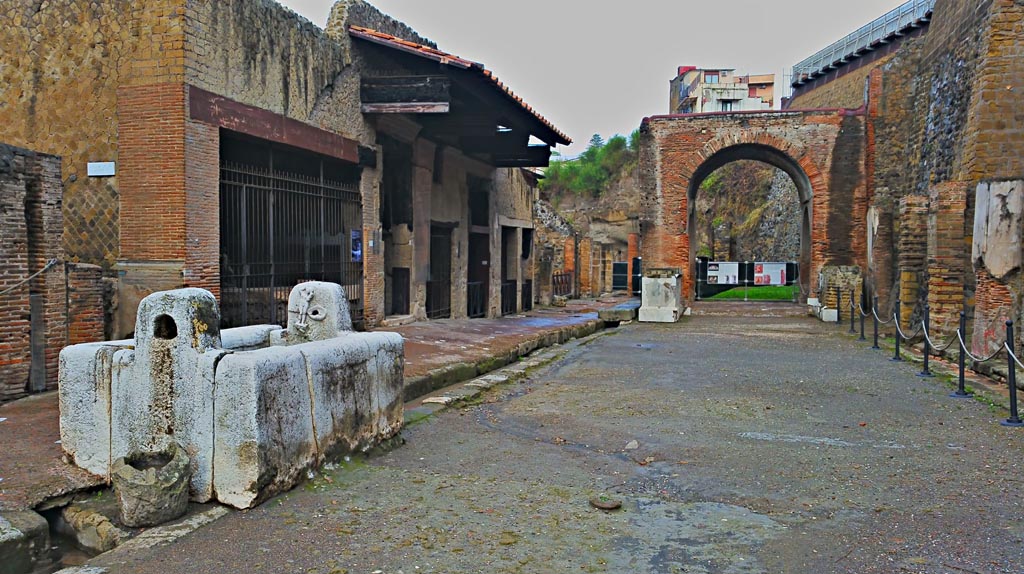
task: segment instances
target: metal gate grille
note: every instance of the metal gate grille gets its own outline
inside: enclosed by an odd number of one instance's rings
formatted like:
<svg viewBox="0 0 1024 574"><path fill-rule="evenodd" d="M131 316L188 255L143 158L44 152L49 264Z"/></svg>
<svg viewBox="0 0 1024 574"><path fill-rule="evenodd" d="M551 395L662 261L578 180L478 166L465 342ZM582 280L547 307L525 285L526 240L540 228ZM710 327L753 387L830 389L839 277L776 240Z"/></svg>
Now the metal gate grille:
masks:
<svg viewBox="0 0 1024 574"><path fill-rule="evenodd" d="M428 319L436 319L449 318L451 314L451 284L452 262L452 232L451 228L436 226L431 226L430 256L430 279L427 283L427 292L426 311Z"/></svg>
<svg viewBox="0 0 1024 574"><path fill-rule="evenodd" d="M287 301L291 288L302 282L311 280L335 282L343 286L349 300L353 322L361 325L363 316L362 212L360 195L356 187L320 178L272 171L265 168L225 162L221 167L220 197L221 247L220 253L222 326L226 328L256 324L287 324Z"/></svg>

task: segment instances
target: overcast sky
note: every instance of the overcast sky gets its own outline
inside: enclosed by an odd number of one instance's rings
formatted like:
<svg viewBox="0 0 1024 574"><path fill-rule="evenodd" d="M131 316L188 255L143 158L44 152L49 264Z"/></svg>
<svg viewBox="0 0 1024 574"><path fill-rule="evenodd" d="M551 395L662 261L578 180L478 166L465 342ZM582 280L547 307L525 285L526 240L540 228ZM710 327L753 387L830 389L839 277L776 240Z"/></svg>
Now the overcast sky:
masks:
<svg viewBox="0 0 1024 574"><path fill-rule="evenodd" d="M575 142L571 149L559 148L562 155L574 155L583 150L592 135L629 134L647 116L668 113L668 84L680 64L707 68L734 68L741 73L775 73L781 88L784 70L901 4L904 0L777 0L773 2L753 0L697 1L633 0L613 2L601 0L370 0L374 6L407 24L446 51L482 63ZM323 28L334 0L279 0Z"/></svg>

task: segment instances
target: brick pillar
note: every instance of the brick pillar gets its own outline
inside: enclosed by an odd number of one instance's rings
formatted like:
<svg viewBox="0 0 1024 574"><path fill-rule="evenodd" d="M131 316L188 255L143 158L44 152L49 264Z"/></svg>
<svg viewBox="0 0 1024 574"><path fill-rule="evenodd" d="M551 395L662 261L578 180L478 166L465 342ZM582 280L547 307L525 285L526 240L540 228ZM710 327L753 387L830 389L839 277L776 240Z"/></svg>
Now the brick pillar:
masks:
<svg viewBox="0 0 1024 574"><path fill-rule="evenodd" d="M134 331L138 305L144 297L156 291L183 287L187 278L183 276L188 251L196 256L209 247L187 248L188 226L185 146L186 142L186 89L182 82L139 86L126 86L119 89L117 99L118 127L119 251L120 255L116 310L112 320L111 332L114 338L123 338ZM201 270L195 278L203 280Z"/></svg>
<svg viewBox="0 0 1024 574"><path fill-rule="evenodd" d="M430 269L431 217L433 178L433 169L435 153L435 144L426 139L417 139L413 144L412 192L413 214L413 263L410 292L410 312L419 320L426 320L427 285Z"/></svg>
<svg viewBox="0 0 1024 574"><path fill-rule="evenodd" d="M634 267L634 259L640 256L640 235L637 233L630 233L628 237L627 244L628 272L628 278L627 289L632 296L632 290L633 276L635 275L636 271Z"/></svg>
<svg viewBox="0 0 1024 574"><path fill-rule="evenodd" d="M219 298L220 290L220 219L219 215L220 201L219 185L220 173L220 131L218 126L188 120L186 124L186 136L188 144L185 153L186 235L184 276L184 286L207 289Z"/></svg>
<svg viewBox="0 0 1024 574"><path fill-rule="evenodd" d="M569 272L575 271L576 267L576 243L574 237L571 236L566 238L564 245L564 271Z"/></svg>
<svg viewBox="0 0 1024 574"><path fill-rule="evenodd" d="M579 276L580 296L587 297L593 296L594 282L594 277L592 260L593 252L592 240L589 238L582 238L579 243L579 259L577 269Z"/></svg>
<svg viewBox="0 0 1024 574"><path fill-rule="evenodd" d="M965 235L964 220L967 204L968 182L945 182L930 189L928 227L928 301L931 307L931 322L934 327L933 332L946 336L952 335L959 326L959 313L964 310L965 299L964 294L965 275L970 265Z"/></svg>
<svg viewBox="0 0 1024 574"><path fill-rule="evenodd" d="M899 290L901 305L901 316L905 324L909 326L916 325L921 318L923 301L927 294L926 272L927 268L927 242L928 198L923 196L907 196L900 199L899 207L898 255Z"/></svg>
<svg viewBox="0 0 1024 574"><path fill-rule="evenodd" d="M381 236L380 207L380 168L363 168L360 183L360 190L362 199L363 237L364 244L363 257L364 289L364 320L367 328L378 326L385 317L385 286L384 247ZM381 161L382 153L378 153L378 166Z"/></svg>
<svg viewBox="0 0 1024 574"><path fill-rule="evenodd" d="M894 220L891 210L880 205L875 205L869 211L868 217L870 221L868 248L869 252L867 276L866 277L870 291L879 297L879 304L888 316L895 311L895 294L899 292L893 290L893 259L895 251L893 228Z"/></svg>
<svg viewBox="0 0 1024 574"><path fill-rule="evenodd" d="M69 264L67 268L68 302L68 345L100 341L104 340L104 319L102 270L99 266L84 264Z"/></svg>

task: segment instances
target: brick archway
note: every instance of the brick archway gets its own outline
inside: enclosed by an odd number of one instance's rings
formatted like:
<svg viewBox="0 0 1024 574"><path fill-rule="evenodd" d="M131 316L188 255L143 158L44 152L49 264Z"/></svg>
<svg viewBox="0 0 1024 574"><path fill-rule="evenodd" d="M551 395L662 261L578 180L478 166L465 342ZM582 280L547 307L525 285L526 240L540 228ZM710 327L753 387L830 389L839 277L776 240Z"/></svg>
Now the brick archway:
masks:
<svg viewBox="0 0 1024 574"><path fill-rule="evenodd" d="M756 160L775 166L789 175L796 184L801 205L801 283L805 295L816 297L818 271L824 266L859 264L865 249L857 240L863 237L864 210L867 203L863 172L864 157L863 116L847 110L813 110L793 112L720 113L646 118L642 126L641 165L641 185L646 199L643 217L643 255L648 268L660 267L679 268L683 275L685 297L692 299L694 283L694 262L689 233L695 222L694 201L703 180L721 166L740 160ZM833 165L836 154L845 156Z"/></svg>

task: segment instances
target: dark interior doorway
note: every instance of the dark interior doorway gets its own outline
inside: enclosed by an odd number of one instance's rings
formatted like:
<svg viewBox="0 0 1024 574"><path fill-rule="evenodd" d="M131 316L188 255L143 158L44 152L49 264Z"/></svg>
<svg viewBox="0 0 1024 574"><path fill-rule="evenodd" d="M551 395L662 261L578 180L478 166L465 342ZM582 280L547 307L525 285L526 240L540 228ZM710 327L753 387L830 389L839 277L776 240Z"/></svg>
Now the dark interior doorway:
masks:
<svg viewBox="0 0 1024 574"><path fill-rule="evenodd" d="M452 227L448 225L439 225L435 224L431 226L429 279L427 283L427 292L426 311L429 319L451 318L451 286L452 264Z"/></svg>
<svg viewBox="0 0 1024 574"><path fill-rule="evenodd" d="M486 316L488 304L488 288L490 272L489 250L490 246L489 235L481 233L471 233L469 237L468 256L467 311L469 318L482 318Z"/></svg>

